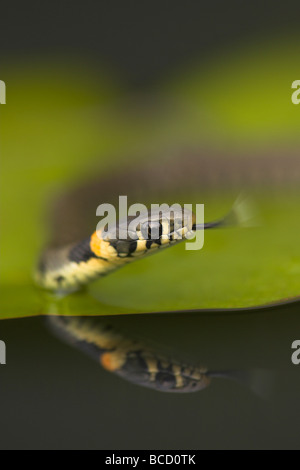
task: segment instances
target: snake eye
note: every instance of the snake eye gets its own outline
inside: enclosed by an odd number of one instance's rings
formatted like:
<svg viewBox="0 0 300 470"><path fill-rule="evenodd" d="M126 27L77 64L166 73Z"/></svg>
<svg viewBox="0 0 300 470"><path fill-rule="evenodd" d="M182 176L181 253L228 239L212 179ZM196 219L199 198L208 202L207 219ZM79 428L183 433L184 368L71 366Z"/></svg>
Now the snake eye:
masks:
<svg viewBox="0 0 300 470"><path fill-rule="evenodd" d="M146 222L142 225L141 230L142 235L144 239L158 240L161 236L163 232L163 228L161 223L158 221L149 221L151 222Z"/></svg>

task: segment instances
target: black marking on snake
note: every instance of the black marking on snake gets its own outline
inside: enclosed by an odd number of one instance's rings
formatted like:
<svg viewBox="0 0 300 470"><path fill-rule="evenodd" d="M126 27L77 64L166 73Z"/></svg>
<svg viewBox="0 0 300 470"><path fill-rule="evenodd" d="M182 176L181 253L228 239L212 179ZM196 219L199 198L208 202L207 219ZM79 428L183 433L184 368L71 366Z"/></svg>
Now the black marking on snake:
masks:
<svg viewBox="0 0 300 470"><path fill-rule="evenodd" d="M129 251L129 246L127 241L124 240L120 241L122 240L118 241L117 241L114 247L119 255L128 255Z"/></svg>
<svg viewBox="0 0 300 470"><path fill-rule="evenodd" d="M148 367L146 362L142 356L142 351L140 350L138 351L130 351L127 355L125 364L122 366L122 370L132 374L136 374L140 376L141 373L149 375Z"/></svg>
<svg viewBox="0 0 300 470"><path fill-rule="evenodd" d="M108 261L106 258L100 257L99 257L91 250L90 245L90 237L75 245L72 249L71 249L68 257L71 262L79 263L84 262L86 262L93 258Z"/></svg>
<svg viewBox="0 0 300 470"><path fill-rule="evenodd" d="M133 240L130 243L126 240L121 240L117 241L111 241L110 244L113 248L117 251L118 257L124 258L127 257L131 257L131 254L135 252L137 248L137 241Z"/></svg>
<svg viewBox="0 0 300 470"><path fill-rule="evenodd" d="M103 332L109 332L113 330L113 329L112 325L108 324L107 324L103 326L102 327Z"/></svg>
<svg viewBox="0 0 300 470"><path fill-rule="evenodd" d="M112 246L117 252L118 250L117 248L118 240L109 240L109 242L110 246Z"/></svg>
<svg viewBox="0 0 300 470"><path fill-rule="evenodd" d="M129 246L129 254L130 254L136 251L137 247L137 241L132 241Z"/></svg>

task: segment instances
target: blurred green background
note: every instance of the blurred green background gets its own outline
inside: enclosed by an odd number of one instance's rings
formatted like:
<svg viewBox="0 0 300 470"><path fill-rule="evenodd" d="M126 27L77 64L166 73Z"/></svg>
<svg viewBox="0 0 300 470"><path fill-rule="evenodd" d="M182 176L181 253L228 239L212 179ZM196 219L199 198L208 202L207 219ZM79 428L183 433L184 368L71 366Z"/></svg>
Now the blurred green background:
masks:
<svg viewBox="0 0 300 470"><path fill-rule="evenodd" d="M127 315L116 319L138 336L146 333L176 355L220 369L264 367L277 370L277 380L272 397L266 403L233 382L220 382L202 394L174 397L140 389L103 371L76 352L69 350L49 335L40 318L0 322L0 338L8 344L8 365L0 370L2 378L1 398L2 418L6 432L1 432L1 448L193 448L297 447L298 403L296 391L299 387L298 369L290 363L290 346L299 331L298 303L240 314L231 309L295 300L299 295L300 249L299 245L300 107L291 104L292 82L299 78L297 1L275 6L273 2L237 2L212 4L208 2L151 2L151 6L126 2L52 2L47 5L32 1L2 6L0 79L7 84L7 104L0 107L0 150L1 154L0 195L1 228L0 315L2 319L52 314L77 315L105 315L104 321L113 321L108 315L186 310L181 316ZM243 188L251 195L261 218L259 226L207 233L203 251L190 252L179 246L129 266L91 286L87 292L58 300L40 293L32 284L32 270L50 231L49 210L54 199L99 172L105 176L151 163L158 168L163 160L181 159L182 170L190 153L205 163L206 170L193 175L190 190L180 195L181 202L204 202L206 221L225 214ZM180 181L179 177L168 197L173 201L178 197ZM227 309L218 315L208 309ZM203 311L191 315L188 310Z"/></svg>

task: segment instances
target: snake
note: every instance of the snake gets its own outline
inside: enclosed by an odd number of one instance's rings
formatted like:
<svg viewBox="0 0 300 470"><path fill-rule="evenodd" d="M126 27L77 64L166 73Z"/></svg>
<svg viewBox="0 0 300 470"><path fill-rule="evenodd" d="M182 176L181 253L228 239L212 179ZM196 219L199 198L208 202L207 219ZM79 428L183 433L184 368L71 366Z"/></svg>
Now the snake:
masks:
<svg viewBox="0 0 300 470"><path fill-rule="evenodd" d="M217 220L198 224L194 213L184 208L177 209L167 213L163 211L155 212L149 211L142 215L134 232L125 238L119 235L128 229L130 218L119 220L114 230L92 230L87 234L86 219L95 213L96 199L100 196L105 202L110 194L110 200L114 200L117 194L126 194L125 189L132 188L132 175L121 172L119 176L96 179L76 188L59 198L52 214L52 239L42 254L35 270L35 281L42 288L57 293L71 294L75 291L83 288L90 283L150 254L157 253L180 242L185 241L197 230L205 230L233 226L240 222L240 208L236 204L226 215ZM213 377L226 376L229 374L210 371L205 367L189 365L163 355L139 341L122 334L105 322L95 325L94 320L85 316L75 317L51 316L49 319L52 327L64 340L87 353L98 361L103 368L135 384L165 392L194 392L207 388ZM139 173L137 194L141 194L151 183L151 172L144 170ZM170 184L164 184L165 189L169 190ZM161 183L156 181L154 190ZM159 197L158 189L155 197Z"/></svg>

